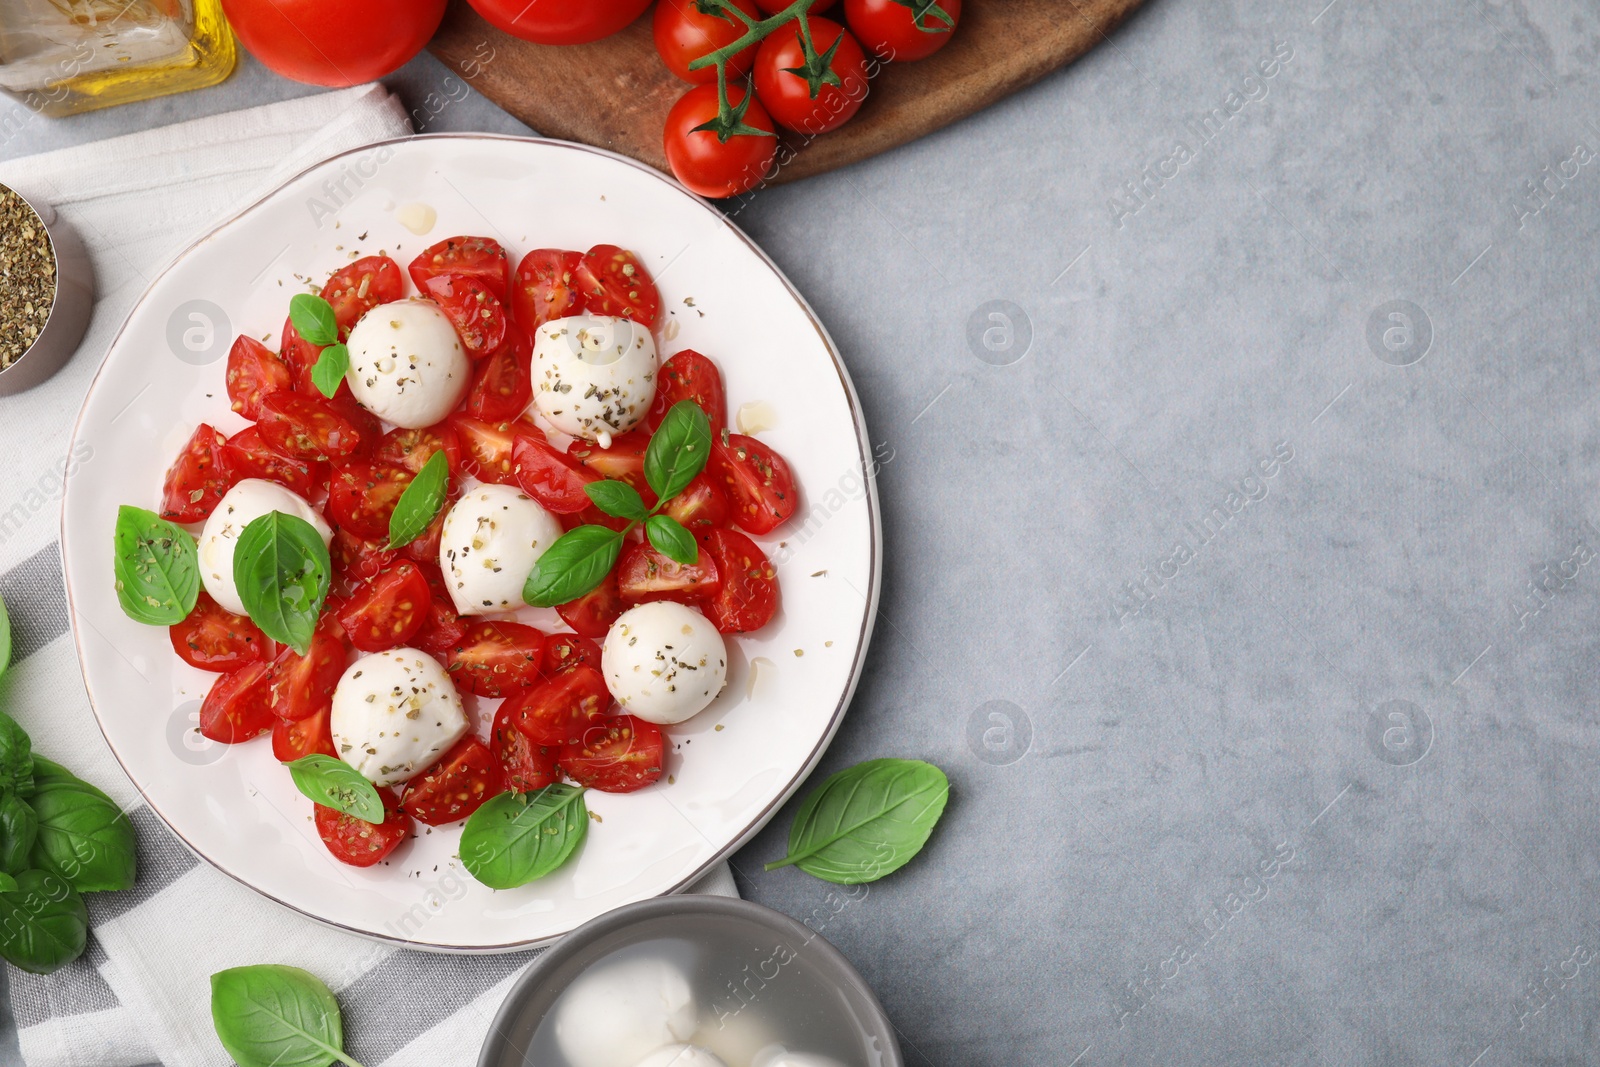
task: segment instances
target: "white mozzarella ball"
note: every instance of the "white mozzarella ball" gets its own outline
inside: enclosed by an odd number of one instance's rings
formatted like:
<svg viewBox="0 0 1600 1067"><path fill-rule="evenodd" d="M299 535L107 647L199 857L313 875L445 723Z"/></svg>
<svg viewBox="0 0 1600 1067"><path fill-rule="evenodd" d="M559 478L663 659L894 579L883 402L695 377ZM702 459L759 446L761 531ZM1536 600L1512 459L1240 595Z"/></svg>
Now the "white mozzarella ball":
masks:
<svg viewBox="0 0 1600 1067"><path fill-rule="evenodd" d="M380 418L402 428L423 428L437 423L453 411L470 385L471 365L453 325L436 304L421 300L405 300L377 306L365 313L352 329L348 339L350 366L346 378L357 401Z"/></svg>
<svg viewBox="0 0 1600 1067"><path fill-rule="evenodd" d="M724 639L711 622L691 607L668 601L640 604L623 613L612 625L603 644L602 667L611 694L628 713L654 723L668 725L685 721L708 706L725 685L727 656Z"/></svg>
<svg viewBox="0 0 1600 1067"><path fill-rule="evenodd" d="M532 366L534 408L559 432L610 447L613 435L624 433L642 422L649 412L656 393L657 355L653 338L648 328L623 318L586 314L548 321L536 330Z"/></svg>
<svg viewBox="0 0 1600 1067"><path fill-rule="evenodd" d="M728 1067L723 1060L708 1050L694 1045L679 1044L663 1047L641 1060L635 1067Z"/></svg>
<svg viewBox="0 0 1600 1067"><path fill-rule="evenodd" d="M261 479L244 479L228 491L205 522L198 544L198 553L202 583L209 594L219 605L236 614L246 613L234 579L234 557L238 538L249 523L274 511L300 518L310 523L317 531L325 545L331 541L332 531L322 517L301 497L278 484Z"/></svg>
<svg viewBox="0 0 1600 1067"><path fill-rule="evenodd" d="M429 766L467 732L468 724L460 697L443 667L428 654L409 647L364 656L348 667L335 689L330 720L331 733L339 757L377 785L388 785L409 779Z"/></svg>
<svg viewBox="0 0 1600 1067"><path fill-rule="evenodd" d="M686 974L672 962L658 957L616 960L585 971L561 996L555 1021L557 1043L571 1067L612 1067L635 1064L662 1047L687 1041L698 1025L698 1009Z"/></svg>
<svg viewBox="0 0 1600 1067"><path fill-rule="evenodd" d="M467 492L444 517L440 545L440 564L457 611L465 615L495 614L523 607L522 591L535 562L563 532L555 517L517 488L486 483Z"/></svg>

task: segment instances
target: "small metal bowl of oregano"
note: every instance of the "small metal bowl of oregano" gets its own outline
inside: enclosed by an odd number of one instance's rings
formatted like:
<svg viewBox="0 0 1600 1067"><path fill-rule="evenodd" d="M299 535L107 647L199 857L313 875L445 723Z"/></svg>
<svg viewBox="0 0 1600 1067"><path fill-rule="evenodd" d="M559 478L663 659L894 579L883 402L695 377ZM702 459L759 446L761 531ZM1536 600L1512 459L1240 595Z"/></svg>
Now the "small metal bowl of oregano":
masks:
<svg viewBox="0 0 1600 1067"><path fill-rule="evenodd" d="M14 190L0 184L0 396L14 395L44 382L64 364L77 348L89 321L93 300L93 272L86 253L73 231L58 220L54 209L47 205L36 207Z"/></svg>

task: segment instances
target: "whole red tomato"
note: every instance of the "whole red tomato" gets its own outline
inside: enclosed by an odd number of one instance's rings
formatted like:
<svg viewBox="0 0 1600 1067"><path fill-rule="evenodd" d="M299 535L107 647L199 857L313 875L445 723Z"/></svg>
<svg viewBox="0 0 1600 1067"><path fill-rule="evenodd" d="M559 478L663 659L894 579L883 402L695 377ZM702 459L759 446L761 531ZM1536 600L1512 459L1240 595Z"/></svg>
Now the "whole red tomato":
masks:
<svg viewBox="0 0 1600 1067"><path fill-rule="evenodd" d="M715 64L691 72L688 68L691 62L732 43L745 33L745 25L732 14L708 13L702 6L702 0L658 0L653 19L653 35L657 50L668 69L680 79L697 84L715 83L717 76ZM754 63L757 47L753 44L735 55L726 65L729 79L742 77ZM752 19L760 20L761 15L753 0L730 0Z"/></svg>
<svg viewBox="0 0 1600 1067"><path fill-rule="evenodd" d="M370 81L391 73L417 55L439 26L446 6L445 0L222 0L225 15L244 47L268 68L292 80L323 86L344 87Z"/></svg>
<svg viewBox="0 0 1600 1067"><path fill-rule="evenodd" d="M671 110L665 124L664 149L675 176L690 190L705 197L725 197L740 194L756 186L771 168L777 149L777 137L736 133L723 143L715 133L696 128L718 116L719 108L716 85L700 85L688 91ZM751 100L742 120L751 127L774 133L774 124L758 100ZM729 102L736 106L747 96L741 86L729 85Z"/></svg>
<svg viewBox="0 0 1600 1067"><path fill-rule="evenodd" d="M834 130L853 117L868 93L866 56L858 42L842 25L829 19L812 17L808 19L814 49L822 56L838 41L838 48L830 65L840 84L818 84L814 97L809 79L792 71L804 66L805 59L799 35L799 19L783 25L761 43L754 70L754 82L758 98L775 122L794 131L815 135Z"/></svg>
<svg viewBox="0 0 1600 1067"><path fill-rule="evenodd" d="M766 15L774 15L781 11L790 4L793 0L756 0L757 4ZM837 0L817 0L810 10L810 14L820 14L834 6Z"/></svg>
<svg viewBox="0 0 1600 1067"><path fill-rule="evenodd" d="M564 45L588 43L614 34L635 20L649 4L649 0L469 0L474 9L493 25L507 33L539 44Z"/></svg>
<svg viewBox="0 0 1600 1067"><path fill-rule="evenodd" d="M910 61L926 58L947 44L961 16L962 0L911 0L910 4L896 0L845 0L845 15L851 30L866 49L882 59L898 61ZM919 19L917 11L926 11Z"/></svg>

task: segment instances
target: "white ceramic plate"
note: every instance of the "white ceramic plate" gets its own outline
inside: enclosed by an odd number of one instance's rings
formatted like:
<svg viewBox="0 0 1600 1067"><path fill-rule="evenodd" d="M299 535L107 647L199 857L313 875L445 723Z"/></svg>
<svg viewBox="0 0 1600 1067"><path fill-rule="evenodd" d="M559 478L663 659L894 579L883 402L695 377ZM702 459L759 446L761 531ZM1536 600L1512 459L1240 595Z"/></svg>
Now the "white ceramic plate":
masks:
<svg viewBox="0 0 1600 1067"><path fill-rule="evenodd" d="M63 508L63 554L74 634L92 705L113 752L150 805L197 854L247 886L306 915L354 933L444 951L503 951L545 942L616 906L684 889L759 830L813 768L837 728L856 684L874 618L879 579L879 532L868 439L850 380L824 329L774 265L720 214L653 171L616 155L560 142L471 135L415 138L349 152L306 171L200 240L159 276L127 319L90 390L76 429L73 455L88 455L68 481ZM459 825L420 835L384 864L363 872L334 862L313 830L310 802L298 794L263 739L241 746L212 745L195 732L199 703L214 676L187 667L172 654L166 630L139 625L122 615L113 592L112 533L119 503L157 508L163 473L199 422L230 433L245 425L229 409L224 387L225 352L235 333L277 338L298 274L321 279L360 253L386 251L403 265L430 243L456 234L493 235L515 259L533 248L617 243L638 252L659 283L667 326L657 330L664 356L691 346L715 359L725 376L731 412L751 400L771 405L777 422L759 435L789 459L801 488L801 505L792 521L760 541L780 573L782 612L761 633L730 639L730 684L712 707L672 732L666 780L632 795L588 794L595 821L579 857L555 875L518 890L492 893L458 868ZM437 211L437 223L421 237L402 225L417 203ZM495 703L468 696L480 734L486 734ZM546 629L565 629L551 612L525 610L523 618Z"/></svg>

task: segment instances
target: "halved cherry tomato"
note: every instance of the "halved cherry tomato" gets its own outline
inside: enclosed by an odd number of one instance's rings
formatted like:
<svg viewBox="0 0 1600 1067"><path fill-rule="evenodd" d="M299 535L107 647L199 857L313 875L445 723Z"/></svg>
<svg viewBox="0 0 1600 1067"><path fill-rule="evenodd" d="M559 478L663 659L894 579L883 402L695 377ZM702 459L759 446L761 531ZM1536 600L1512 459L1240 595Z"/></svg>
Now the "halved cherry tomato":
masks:
<svg viewBox="0 0 1600 1067"><path fill-rule="evenodd" d="M513 451L515 437L519 435L542 435L543 431L526 419L494 422L458 412L451 416L447 424L458 432L462 456L462 472L483 481L506 485L516 485Z"/></svg>
<svg viewBox="0 0 1600 1067"><path fill-rule="evenodd" d="M183 621L168 628L171 643L178 656L191 666L211 672L226 673L266 659L272 655L273 644L248 617L231 613L219 605L203 590L198 595L196 606Z"/></svg>
<svg viewBox="0 0 1600 1067"><path fill-rule="evenodd" d="M441 277L454 277L470 279L485 287L499 302L506 299L510 267L506 252L498 242L486 237L458 236L439 242L426 249L411 262L407 269L418 290L428 293L430 280Z"/></svg>
<svg viewBox="0 0 1600 1067"><path fill-rule="evenodd" d="M218 677L202 702L199 718L201 735L215 741L231 744L247 741L270 729L276 719L271 708L271 665L263 661L248 664L232 672Z"/></svg>
<svg viewBox="0 0 1600 1067"><path fill-rule="evenodd" d="M337 622L332 615L325 615L316 627L307 654L302 657L289 647L282 648L272 665L270 708L279 719L298 721L326 711L331 707L334 691L347 665L347 650Z"/></svg>
<svg viewBox="0 0 1600 1067"><path fill-rule="evenodd" d="M410 780L401 801L401 809L427 825L440 825L468 817L487 800L506 789L497 759L487 746L475 736L469 734L456 743L444 756L420 775Z"/></svg>
<svg viewBox="0 0 1600 1067"><path fill-rule="evenodd" d="M624 317L647 327L653 327L660 311L660 297L655 283L633 252L611 245L595 245L580 260L573 278L587 310L596 314Z"/></svg>
<svg viewBox="0 0 1600 1067"><path fill-rule="evenodd" d="M466 412L478 418L493 421L515 419L525 411L532 399L531 358L531 343L521 331L512 331L503 345L476 366L473 382L465 403Z"/></svg>
<svg viewBox="0 0 1600 1067"><path fill-rule="evenodd" d="M733 505L733 521L744 531L760 534L769 532L787 520L793 513L797 504L795 481L786 461L768 446L752 437L725 432L714 439L708 467L725 488Z"/></svg>
<svg viewBox="0 0 1600 1067"><path fill-rule="evenodd" d="M267 444L257 426L249 426L227 440L220 450L219 463L233 482L249 478L259 478L275 482L303 497L310 498L317 482L326 482L329 466L323 462L294 459L277 451Z"/></svg>
<svg viewBox="0 0 1600 1067"><path fill-rule="evenodd" d="M662 512L688 528L697 530L702 527L726 525L731 511L731 505L726 494L707 473L703 472L694 478L682 493L673 498L663 507Z"/></svg>
<svg viewBox="0 0 1600 1067"><path fill-rule="evenodd" d="M664 748L660 726L629 715L620 715L589 727L581 743L563 746L558 760L559 768L580 785L609 793L631 792L654 783L662 775Z"/></svg>
<svg viewBox="0 0 1600 1067"><path fill-rule="evenodd" d="M758 186L772 170L778 146L773 122L760 101L751 98L745 106L743 123L766 134L739 134L722 141L716 133L702 127L719 115L720 101L715 85L690 88L672 107L665 122L662 146L673 174L687 189L703 197L720 198L742 194ZM745 102L747 91L741 83L728 85L728 99L736 108Z"/></svg>
<svg viewBox="0 0 1600 1067"><path fill-rule="evenodd" d="M413 479L413 474L404 468L356 461L335 466L330 482L328 513L334 524L365 539L387 541L391 517L400 497Z"/></svg>
<svg viewBox="0 0 1600 1067"><path fill-rule="evenodd" d="M775 123L798 132L814 135L834 130L852 118L868 95L868 67L864 51L853 35L836 21L814 16L806 17L816 52L826 54L837 44L828 67L840 83L822 85L814 97L806 77L793 71L803 68L805 60L799 34L799 19L781 26L761 43L754 68L754 84L758 97Z"/></svg>
<svg viewBox="0 0 1600 1067"><path fill-rule="evenodd" d="M356 260L337 271L324 286L321 295L333 308L341 341L347 338L350 330L367 310L382 304L400 300L404 294L403 276L394 260L386 256L370 256Z"/></svg>
<svg viewBox="0 0 1600 1067"><path fill-rule="evenodd" d="M227 362L226 386L232 409L250 419L258 418L260 401L272 393L289 391L293 385L293 373L289 365L254 338L240 335L231 346Z"/></svg>
<svg viewBox="0 0 1600 1067"><path fill-rule="evenodd" d="M582 310L582 299L576 288L575 275L582 258L582 253L555 249L536 249L524 256L517 269L511 292L511 302L515 319L522 330L530 334L546 322L576 314Z"/></svg>
<svg viewBox="0 0 1600 1067"><path fill-rule="evenodd" d="M629 605L660 600L697 601L715 597L721 585L716 563L708 552L700 551L694 564L682 564L667 557L647 542L633 545L624 551L615 572L618 592L622 600Z"/></svg>
<svg viewBox="0 0 1600 1067"><path fill-rule="evenodd" d="M645 421L646 428L653 434L672 406L683 400L692 400L706 413L714 438L727 426L725 390L719 370L710 359L692 349L685 349L666 360L659 369L655 399Z"/></svg>
<svg viewBox="0 0 1600 1067"><path fill-rule="evenodd" d="M447 669L457 685L481 696L506 697L537 682L544 643L544 633L530 626L513 622L479 621L469 625L460 642L450 651Z"/></svg>
<svg viewBox="0 0 1600 1067"><path fill-rule="evenodd" d="M416 647L437 656L444 656L464 638L467 625L456 611L444 579L436 563L419 563L418 568L423 574L430 590L430 605L423 623L412 639Z"/></svg>
<svg viewBox="0 0 1600 1067"><path fill-rule="evenodd" d="M383 436L382 422L375 415L356 400L346 384L342 383L335 396L326 400L328 407L352 426L358 435L358 442L352 454L364 458L370 458Z"/></svg>
<svg viewBox="0 0 1600 1067"><path fill-rule="evenodd" d="M721 633L747 632L761 628L775 615L778 604L778 586L775 569L757 545L746 536L734 530L712 529L701 534L699 539L702 554L715 560L722 584L716 595L702 605L702 609Z"/></svg>
<svg viewBox="0 0 1600 1067"><path fill-rule="evenodd" d="M488 286L473 278L451 275L429 278L422 291L437 304L454 326L469 359L480 359L499 349L507 337L508 319L505 307Z"/></svg>
<svg viewBox="0 0 1600 1067"><path fill-rule="evenodd" d="M556 748L536 744L514 727L512 720L515 709L512 700L502 703L493 721L490 745L501 766L503 780L509 790L520 793L539 790L555 782L558 777Z"/></svg>
<svg viewBox="0 0 1600 1067"><path fill-rule="evenodd" d="M895 0L845 0L845 16L851 30L867 50L883 59L904 62L926 58L948 43L961 16L962 0L939 0L938 7L950 20L931 14L917 18L912 6Z"/></svg>
<svg viewBox="0 0 1600 1067"><path fill-rule="evenodd" d="M356 583L369 581L391 566L397 558L397 553L386 547L387 538L371 540L365 539L347 529L335 528L330 547L330 557L336 576L348 582Z"/></svg>
<svg viewBox="0 0 1600 1067"><path fill-rule="evenodd" d="M458 435L450 424L442 422L434 426L421 429L394 428L381 438L374 453L374 460L418 473L437 451L444 451L452 480L458 477L461 467L461 449Z"/></svg>
<svg viewBox="0 0 1600 1067"><path fill-rule="evenodd" d="M587 664L598 669L601 665L602 651L594 641L577 634L560 633L550 635L546 641L541 669L541 675L547 678L581 664Z"/></svg>
<svg viewBox="0 0 1600 1067"><path fill-rule="evenodd" d="M449 495L444 504L421 534L403 546L400 551L409 558L418 562L437 562L440 557L440 550L444 520L455 497Z"/></svg>
<svg viewBox="0 0 1600 1067"><path fill-rule="evenodd" d="M577 634L594 639L604 638L610 627L627 607L622 601L618 589L617 573L614 569L595 589L580 597L556 607L558 614Z"/></svg>
<svg viewBox="0 0 1600 1067"><path fill-rule="evenodd" d="M653 38L657 50L667 68L678 78L694 84L716 83L718 71L714 65L691 71L688 64L710 52L731 44L744 35L747 26L731 13L707 12L697 0L658 0L653 17ZM727 73L730 83L744 75L754 62L757 46L753 44L732 57L727 64ZM730 0L755 22L762 17L752 0Z"/></svg>
<svg viewBox="0 0 1600 1067"><path fill-rule="evenodd" d="M631 431L614 438L609 450L587 440L576 439L568 446L567 455L603 477L626 482L640 493L647 507L653 507L657 500L644 475L644 458L649 444L649 435L641 431Z"/></svg>
<svg viewBox="0 0 1600 1067"><path fill-rule="evenodd" d="M388 570L356 589L337 616L350 641L357 649L368 652L378 652L406 645L427 621L433 600L428 583L420 569L411 561L401 560Z"/></svg>
<svg viewBox="0 0 1600 1067"><path fill-rule="evenodd" d="M315 753L339 758L331 736L331 705L322 711L297 721L281 719L274 724L272 731L272 745L274 757L281 762L287 763Z"/></svg>
<svg viewBox="0 0 1600 1067"><path fill-rule="evenodd" d="M514 440L512 453L516 483L531 497L547 510L555 514L573 514L591 506L592 502L585 491L586 486L602 479L602 475L589 470L580 462L552 446L543 433L536 430L533 434L518 435Z"/></svg>
<svg viewBox="0 0 1600 1067"><path fill-rule="evenodd" d="M275 393L263 400L257 427L266 443L279 452L301 460L345 459L355 455L364 443L356 427L324 399L296 393Z"/></svg>
<svg viewBox="0 0 1600 1067"><path fill-rule="evenodd" d="M373 824L322 805L314 805L314 822L320 837L332 855L343 863L358 867L370 867L384 859L401 843L413 834L412 820L399 807L393 791L381 787L377 790L384 804L385 818L382 824Z"/></svg>
<svg viewBox="0 0 1600 1067"><path fill-rule="evenodd" d="M205 520L234 482L220 461L220 452L227 439L207 424L200 424L164 478L162 517L178 523L195 523Z"/></svg>
<svg viewBox="0 0 1600 1067"><path fill-rule="evenodd" d="M536 744L554 746L581 742L587 729L592 725L603 720L613 701L600 670L588 664L577 664L508 699L504 707L510 708L511 724Z"/></svg>
<svg viewBox="0 0 1600 1067"><path fill-rule="evenodd" d="M280 341L280 357L291 370L294 391L317 396L322 395L312 380L311 372L320 357L322 348L300 337L294 326L291 318L286 318Z"/></svg>

